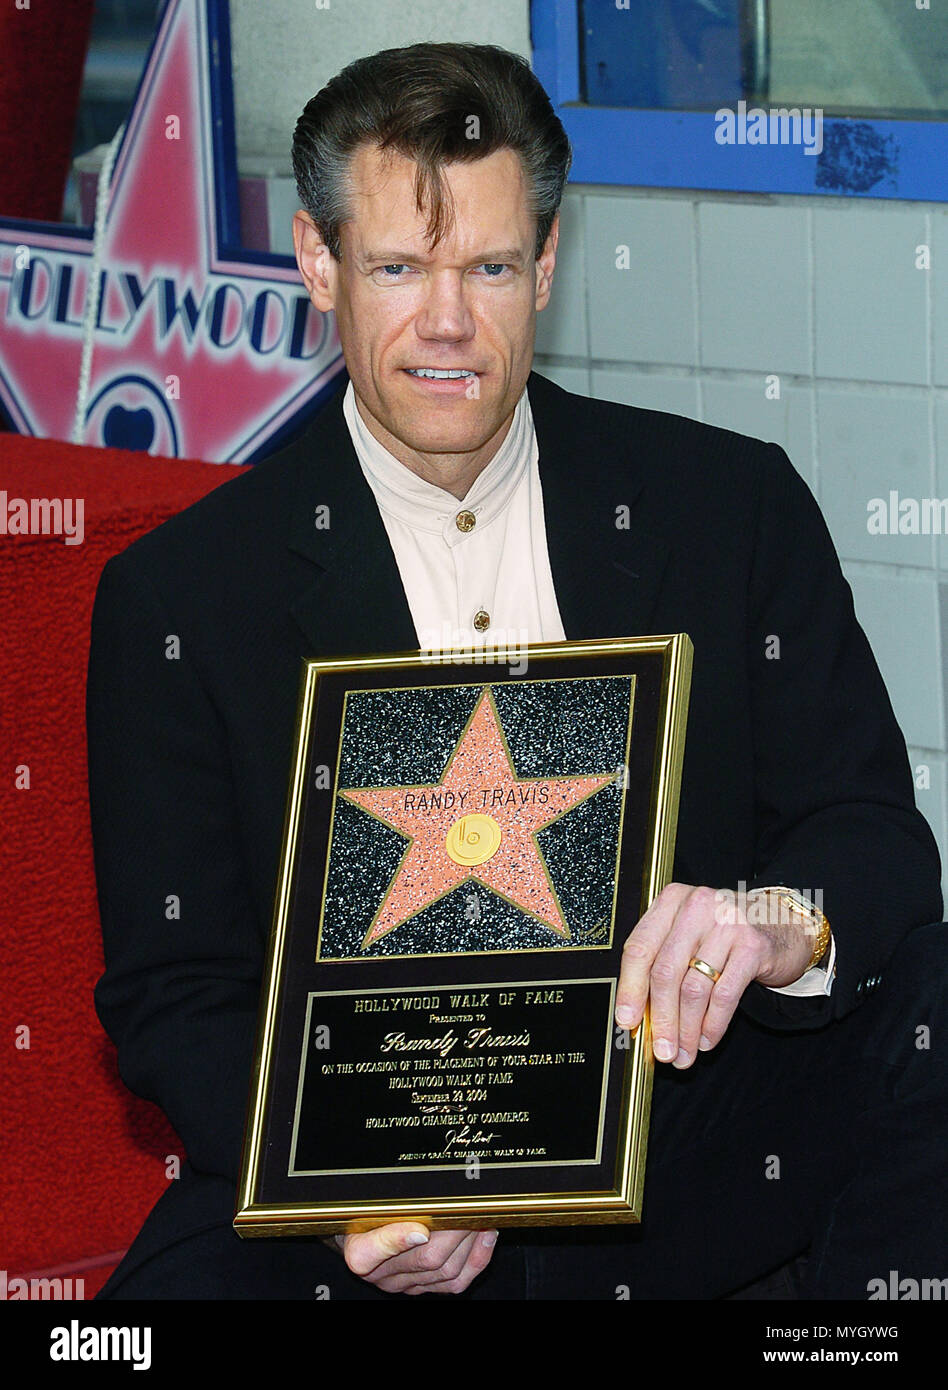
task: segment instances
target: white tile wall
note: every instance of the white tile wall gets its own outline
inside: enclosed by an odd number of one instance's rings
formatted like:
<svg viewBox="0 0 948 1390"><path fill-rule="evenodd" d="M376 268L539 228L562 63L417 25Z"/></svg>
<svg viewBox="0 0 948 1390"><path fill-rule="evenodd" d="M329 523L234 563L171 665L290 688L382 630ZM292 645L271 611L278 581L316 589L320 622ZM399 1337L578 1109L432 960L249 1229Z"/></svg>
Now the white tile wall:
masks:
<svg viewBox="0 0 948 1390"><path fill-rule="evenodd" d="M813 211L814 237L815 368L818 376L863 381L927 384L929 378L929 332L926 313L929 272L916 268L916 248L928 240L926 211L916 206L897 207L853 199L851 205L841 209L816 206Z"/></svg>
<svg viewBox="0 0 948 1390"><path fill-rule="evenodd" d="M812 330L808 287L808 213L804 208L763 207L720 202L698 204L699 323L701 363L705 366L747 369L760 375L777 372L808 374L812 371Z"/></svg>
<svg viewBox="0 0 948 1390"><path fill-rule="evenodd" d="M948 498L948 391L936 395L934 402L934 473L935 477L934 494L938 499ZM934 542L936 560L942 572L948 568L948 534L936 538ZM948 282L944 293L948 298Z"/></svg>
<svg viewBox="0 0 948 1390"><path fill-rule="evenodd" d="M597 398L700 419L698 384L694 377L638 372L622 369L598 368L591 372L591 396Z"/></svg>
<svg viewBox="0 0 948 1390"><path fill-rule="evenodd" d="M591 195L585 198L585 254L589 304L590 350L592 358L614 361L649 362L692 366L697 364L694 211L689 201ZM629 269L616 268L627 258Z"/></svg>

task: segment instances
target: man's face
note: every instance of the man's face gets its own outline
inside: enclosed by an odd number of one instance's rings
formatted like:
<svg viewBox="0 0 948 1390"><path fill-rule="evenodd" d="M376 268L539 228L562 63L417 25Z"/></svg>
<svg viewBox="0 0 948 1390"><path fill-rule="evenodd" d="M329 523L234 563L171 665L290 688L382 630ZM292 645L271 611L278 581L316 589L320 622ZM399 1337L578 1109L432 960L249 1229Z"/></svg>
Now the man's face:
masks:
<svg viewBox="0 0 948 1390"><path fill-rule="evenodd" d="M535 336L535 313L548 302L558 229L556 223L539 262L535 258L535 221L527 206L527 187L519 157L508 148L476 161L443 166L442 174L453 196L454 215L440 243L431 250L425 239L426 215L415 208L414 162L398 154L382 157L375 147L361 146L351 160L352 218L341 227L342 261L332 259L307 214L299 213L293 223L300 269L317 309L335 309L342 350L363 417L380 442L410 467L435 481L440 471L488 461L502 439L530 372ZM446 380L423 379L411 372L425 369L462 370L473 375Z"/></svg>

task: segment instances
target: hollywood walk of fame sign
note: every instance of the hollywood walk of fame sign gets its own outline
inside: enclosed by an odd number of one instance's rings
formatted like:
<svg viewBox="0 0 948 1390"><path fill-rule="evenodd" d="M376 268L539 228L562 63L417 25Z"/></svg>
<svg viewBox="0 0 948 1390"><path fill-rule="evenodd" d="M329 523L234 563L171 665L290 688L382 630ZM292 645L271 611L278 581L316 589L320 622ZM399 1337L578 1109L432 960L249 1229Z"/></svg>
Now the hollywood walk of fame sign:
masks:
<svg viewBox="0 0 948 1390"><path fill-rule="evenodd" d="M411 1217L437 1229L640 1220L652 1061L647 1019L632 1038L613 1021L622 942L671 875L691 666L691 643L680 636L539 644L526 648L526 671L500 654L411 655L306 662L235 1226L244 1237L349 1231Z"/></svg>
<svg viewBox="0 0 948 1390"><path fill-rule="evenodd" d="M264 457L314 409L334 382L342 361L333 319L312 309L292 258L242 250L240 240L227 0L167 0L112 170L98 256L101 267L98 306L90 295L96 251L92 229L0 219L0 405L15 431L58 440L72 437L85 336L91 339L91 368L79 408L80 442L132 448L155 454L244 463Z"/></svg>

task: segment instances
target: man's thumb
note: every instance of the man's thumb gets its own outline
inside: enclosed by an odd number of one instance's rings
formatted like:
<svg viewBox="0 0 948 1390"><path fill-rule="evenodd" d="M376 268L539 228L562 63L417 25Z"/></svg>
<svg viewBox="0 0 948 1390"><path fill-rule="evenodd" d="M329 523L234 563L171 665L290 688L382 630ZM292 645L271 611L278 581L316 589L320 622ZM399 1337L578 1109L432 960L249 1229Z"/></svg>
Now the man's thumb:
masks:
<svg viewBox="0 0 948 1390"><path fill-rule="evenodd" d="M355 1274L366 1275L386 1260L428 1242L429 1234L425 1226L416 1222L400 1222L383 1226L370 1231L347 1237L345 1244L345 1257L347 1265Z"/></svg>

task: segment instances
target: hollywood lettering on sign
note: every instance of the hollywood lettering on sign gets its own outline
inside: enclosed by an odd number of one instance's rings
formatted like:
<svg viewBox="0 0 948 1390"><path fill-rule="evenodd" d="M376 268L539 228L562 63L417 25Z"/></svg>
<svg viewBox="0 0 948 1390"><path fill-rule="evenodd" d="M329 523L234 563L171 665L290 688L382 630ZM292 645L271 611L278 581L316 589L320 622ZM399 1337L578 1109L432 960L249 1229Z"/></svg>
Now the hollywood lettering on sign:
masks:
<svg viewBox="0 0 948 1390"><path fill-rule="evenodd" d="M100 248L100 297L94 323L91 369L81 422L82 442L147 450L153 454L245 463L264 456L316 409L343 365L333 317L313 310L290 257L243 251L240 242L230 63L229 15L226 0L167 0L113 167ZM92 229L0 220L0 403L12 427L22 433L67 440L73 431L94 250Z"/></svg>

